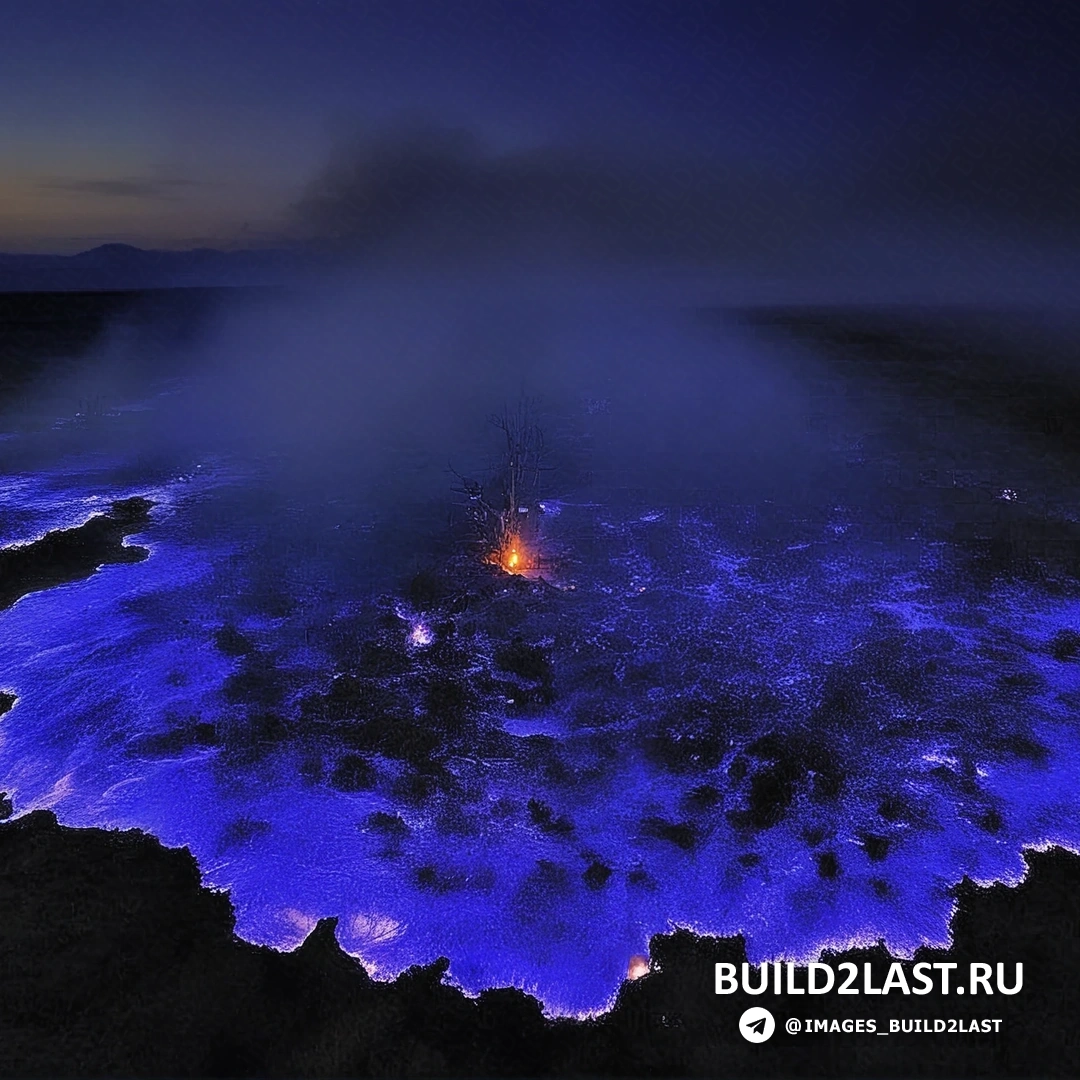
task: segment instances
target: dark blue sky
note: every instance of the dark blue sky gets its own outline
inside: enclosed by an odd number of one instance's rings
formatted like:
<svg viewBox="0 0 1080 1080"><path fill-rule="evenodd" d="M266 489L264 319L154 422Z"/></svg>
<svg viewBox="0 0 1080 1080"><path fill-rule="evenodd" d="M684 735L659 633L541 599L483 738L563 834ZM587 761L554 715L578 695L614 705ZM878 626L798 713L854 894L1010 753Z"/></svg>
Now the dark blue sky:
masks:
<svg viewBox="0 0 1080 1080"><path fill-rule="evenodd" d="M153 2L0 0L0 250L71 251L110 240L164 246L274 243L312 225L294 211L331 160L405 129L417 118L473 132L483 172L530 154L530 167L486 187L471 176L426 193L427 202L482 204L496 188L505 205L536 204L535 187L550 184L552 205L603 157L619 178L642 165L649 181L627 202L632 215L665 186L664 169L698 169L697 198L731 203L765 190L784 214L900 216L969 205L984 215L1034 222L1073 220L1078 136L1078 17L1067 4L769 3L592 2L355 0L157 0ZM369 213L400 200L382 190ZM389 169L391 190L403 173Z"/></svg>

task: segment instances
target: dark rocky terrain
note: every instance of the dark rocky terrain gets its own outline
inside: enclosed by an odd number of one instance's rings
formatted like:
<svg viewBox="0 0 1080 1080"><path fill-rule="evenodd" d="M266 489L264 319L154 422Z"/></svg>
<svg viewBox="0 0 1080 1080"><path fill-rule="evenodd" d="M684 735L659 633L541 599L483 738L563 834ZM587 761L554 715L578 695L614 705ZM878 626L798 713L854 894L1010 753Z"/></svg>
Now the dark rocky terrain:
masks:
<svg viewBox="0 0 1080 1080"><path fill-rule="evenodd" d="M447 982L448 961L410 969L393 982L376 982L335 941L333 920L323 920L296 952L281 953L239 941L228 896L201 888L196 863L187 851L168 850L143 833L61 828L49 811L37 811L0 825L0 1074L7 1076L679 1075L830 1076L1073 1076L1080 1067L1080 1045L1074 1020L1080 1000L1080 858L1060 849L1028 852L1028 877L1019 887L959 885L950 951L923 950L915 958L932 961L1025 963L1024 988L1015 997L882 997L754 998L714 995L714 963L744 960L743 940L698 938L684 930L652 938L650 974L623 986L613 1010L589 1021L546 1020L538 1001L515 989L493 989L471 1000ZM874 1017L885 1030L889 1017L1000 1017L1000 1034L786 1035L781 1024L791 1017ZM747 1005L764 1003L777 1014L778 1033L764 1046L745 1043L736 1022ZM889 956L875 948L828 956L834 968L840 961L872 962L880 986Z"/></svg>
<svg viewBox="0 0 1080 1080"><path fill-rule="evenodd" d="M124 538L147 524L152 503L140 496L114 502L108 512L94 516L78 527L50 532L38 540L19 546L0 549L0 610L10 606L23 595L86 578L104 564L139 562L148 556L148 549L124 543Z"/></svg>
<svg viewBox="0 0 1080 1080"><path fill-rule="evenodd" d="M823 358L830 376L820 387L822 426L828 426L830 405L842 400L860 407L872 400L891 402L878 417L879 433L904 432L903 449L886 462L891 487L910 524L937 534L968 556L967 572L981 585L1004 576L1039 584L1053 592L1071 589L1080 574L1080 528L1075 517L1075 479L1080 458L1080 351L1075 330L1060 318L1034 312L964 308L748 308L735 313L706 313L715 320L733 319L767 338L795 340ZM1002 489L1015 484L1011 499L1002 499Z"/></svg>

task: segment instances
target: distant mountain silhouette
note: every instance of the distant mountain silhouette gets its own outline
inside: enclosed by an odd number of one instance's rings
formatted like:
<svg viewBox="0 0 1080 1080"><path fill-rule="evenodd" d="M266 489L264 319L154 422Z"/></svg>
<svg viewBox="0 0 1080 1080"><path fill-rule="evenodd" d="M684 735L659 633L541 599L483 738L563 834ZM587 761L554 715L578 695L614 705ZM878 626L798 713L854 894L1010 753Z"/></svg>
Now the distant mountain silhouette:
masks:
<svg viewBox="0 0 1080 1080"><path fill-rule="evenodd" d="M70 260L83 265L104 265L132 264L159 253L144 250L131 245L119 243L111 243L98 246L69 257Z"/></svg>

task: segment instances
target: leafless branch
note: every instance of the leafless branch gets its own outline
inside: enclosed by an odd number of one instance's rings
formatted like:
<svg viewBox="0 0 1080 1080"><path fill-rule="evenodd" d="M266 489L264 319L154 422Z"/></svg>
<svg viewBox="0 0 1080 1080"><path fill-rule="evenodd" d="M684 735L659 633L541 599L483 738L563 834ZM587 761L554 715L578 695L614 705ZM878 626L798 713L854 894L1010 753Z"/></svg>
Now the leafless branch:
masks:
<svg viewBox="0 0 1080 1080"><path fill-rule="evenodd" d="M541 474L546 471L544 434L534 419L535 403L523 397L514 408L507 406L499 413L489 416L489 423L502 434L504 445L500 464L488 488L479 481L462 475L450 467L458 481L454 489L464 500L462 504L476 541L491 550L498 551L533 528L538 509ZM499 493L489 497L488 489Z"/></svg>

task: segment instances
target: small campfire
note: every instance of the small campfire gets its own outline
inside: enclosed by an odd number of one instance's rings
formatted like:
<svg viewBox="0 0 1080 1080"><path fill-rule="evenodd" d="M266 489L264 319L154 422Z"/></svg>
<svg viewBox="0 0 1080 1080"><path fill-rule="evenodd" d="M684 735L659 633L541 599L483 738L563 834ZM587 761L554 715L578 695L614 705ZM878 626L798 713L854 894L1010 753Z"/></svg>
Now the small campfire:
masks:
<svg viewBox="0 0 1080 1080"><path fill-rule="evenodd" d="M511 536L500 548L490 555L488 562L511 574L519 574L534 568L535 559L523 542L521 536Z"/></svg>

